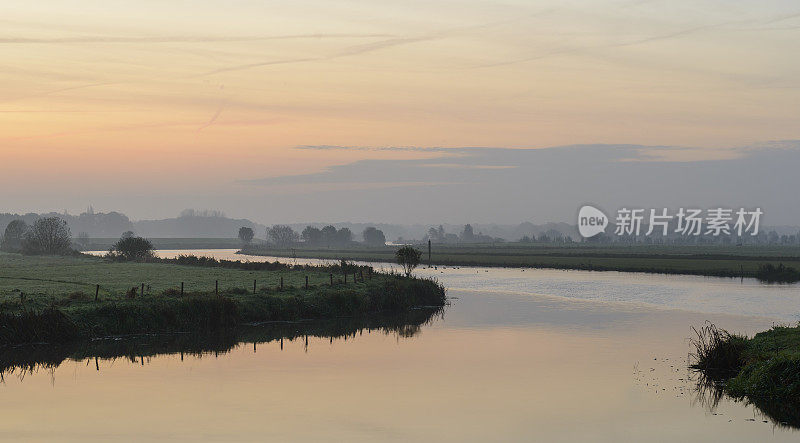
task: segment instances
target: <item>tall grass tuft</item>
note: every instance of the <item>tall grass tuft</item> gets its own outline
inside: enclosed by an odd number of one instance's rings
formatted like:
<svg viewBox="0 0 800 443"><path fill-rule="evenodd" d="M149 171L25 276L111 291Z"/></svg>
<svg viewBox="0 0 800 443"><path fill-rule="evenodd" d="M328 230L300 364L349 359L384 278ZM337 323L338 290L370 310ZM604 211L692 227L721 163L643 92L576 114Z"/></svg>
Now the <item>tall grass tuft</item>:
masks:
<svg viewBox="0 0 800 443"><path fill-rule="evenodd" d="M725 380L736 375L745 364L744 353L747 347L747 339L743 336L732 334L716 326L708 321L704 326L699 329L692 327L696 337L690 340L695 349L691 356L693 360L691 368L701 371L712 380L719 381Z"/></svg>

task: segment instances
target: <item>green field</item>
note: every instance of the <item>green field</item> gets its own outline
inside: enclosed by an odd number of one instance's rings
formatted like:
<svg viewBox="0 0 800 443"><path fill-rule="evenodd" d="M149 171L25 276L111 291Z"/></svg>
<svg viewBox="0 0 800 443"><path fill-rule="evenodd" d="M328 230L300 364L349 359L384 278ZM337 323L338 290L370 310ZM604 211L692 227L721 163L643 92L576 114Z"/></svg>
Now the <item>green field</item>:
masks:
<svg viewBox="0 0 800 443"><path fill-rule="evenodd" d="M0 253L0 345L122 334L185 331L207 331L246 322L289 321L356 316L389 311L403 311L416 306L441 306L445 304L444 288L431 281L374 272L369 267L339 266L322 267L257 264L229 262L225 268L219 263L203 266L191 266L159 261L147 263L127 262L109 262L99 257L81 256L53 257ZM277 270L247 270L234 267L273 267ZM101 288L95 300L97 284ZM184 293L179 292L183 281Z"/></svg>
<svg viewBox="0 0 800 443"><path fill-rule="evenodd" d="M431 261L433 265L527 267L665 273L739 277L754 277L760 265L768 263L778 264L782 263L800 270L800 248L781 246L673 246L639 245L622 246L590 245L579 243L558 245L546 244L500 243L496 244L454 246L432 244ZM314 248L278 249L263 247L248 248L247 253L276 256L292 256L308 258L341 259L383 262L392 262L397 247L386 246L381 248L344 248L336 249ZM416 245L423 253L423 263L427 263L427 245Z"/></svg>

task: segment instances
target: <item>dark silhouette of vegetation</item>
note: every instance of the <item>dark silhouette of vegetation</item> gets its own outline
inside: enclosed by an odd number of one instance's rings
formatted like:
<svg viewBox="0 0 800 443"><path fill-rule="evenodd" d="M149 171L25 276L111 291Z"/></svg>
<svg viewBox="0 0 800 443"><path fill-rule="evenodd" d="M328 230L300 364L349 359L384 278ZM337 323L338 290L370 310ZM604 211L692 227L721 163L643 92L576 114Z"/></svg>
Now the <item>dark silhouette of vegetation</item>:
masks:
<svg viewBox="0 0 800 443"><path fill-rule="evenodd" d="M307 226L301 233L301 237L304 243L308 245L321 245L323 236L321 230L315 227L311 226Z"/></svg>
<svg viewBox="0 0 800 443"><path fill-rule="evenodd" d="M724 393L737 400L744 400L754 405L765 414L781 425L800 427L800 353L800 327L776 327L749 338L722 330L709 323L699 330L695 330L697 336L692 342L695 347L691 368L699 372L701 376L698 385L699 390L711 390L716 402Z"/></svg>
<svg viewBox="0 0 800 443"><path fill-rule="evenodd" d="M17 219L10 222L6 227L2 240L0 243L0 249L7 252L20 252L22 248L24 237L28 229L28 225L25 221Z"/></svg>
<svg viewBox="0 0 800 443"><path fill-rule="evenodd" d="M116 337L109 339L79 340L62 343L57 341L58 336L48 337L33 337L27 346L9 346L0 348L0 382L5 375L17 373L25 374L34 372L39 369L53 369L68 361L84 361L97 358L99 368L102 361L113 361L119 358L133 361L152 356L186 354L199 357L209 353L219 354L229 352L241 343L264 344L282 340L290 341L312 337L329 339L331 344L338 340L345 340L364 334L376 333L390 335L397 335L398 339L412 337L419 333L424 326L444 315L444 307L416 309L394 313L301 322L275 322L256 325L245 325L213 331L205 331L194 334L143 335L128 337Z"/></svg>
<svg viewBox="0 0 800 443"><path fill-rule="evenodd" d="M267 236L276 246L284 248L289 247L296 243L299 239L298 235L289 225L275 225L267 230Z"/></svg>
<svg viewBox="0 0 800 443"><path fill-rule="evenodd" d="M205 332L226 329L245 323L323 319L406 312L415 307L443 307L446 301L444 288L434 281L380 274L357 283L330 285L326 284L307 289L294 287L263 289L255 294L245 288L232 288L215 292L193 292L183 295L173 290L166 290L159 294L136 294L136 287L130 288L128 296L122 295L112 299L96 301L83 295L75 297L66 296L54 302L52 307L40 311L3 308L0 312L0 346L37 342L56 342L113 335L179 332Z"/></svg>
<svg viewBox="0 0 800 443"><path fill-rule="evenodd" d="M421 252L413 247L411 246L405 246L398 249L395 254L397 263L403 267L406 276L409 277L415 268L419 265L421 258Z"/></svg>
<svg viewBox="0 0 800 443"><path fill-rule="evenodd" d="M71 245L71 234L66 222L62 219L57 217L40 218L25 232L22 243L22 252L25 254L34 255L38 254L47 255L65 255L72 252Z"/></svg>
<svg viewBox="0 0 800 443"><path fill-rule="evenodd" d="M386 240L384 233L374 227L367 227L362 234L364 242L365 243L370 246L385 246Z"/></svg>
<svg viewBox="0 0 800 443"><path fill-rule="evenodd" d="M154 248L151 242L144 238L136 236L123 236L112 248L109 252L106 257L111 259L129 261L141 261L150 260L155 257Z"/></svg>
<svg viewBox="0 0 800 443"><path fill-rule="evenodd" d="M250 244L254 237L254 232L252 228L248 227L241 227L238 232L238 237L245 245Z"/></svg>
<svg viewBox="0 0 800 443"><path fill-rule="evenodd" d="M775 265L771 263L767 263L759 266L756 276L759 280L766 282L789 283L800 281L800 273L796 268L786 266L782 263Z"/></svg>

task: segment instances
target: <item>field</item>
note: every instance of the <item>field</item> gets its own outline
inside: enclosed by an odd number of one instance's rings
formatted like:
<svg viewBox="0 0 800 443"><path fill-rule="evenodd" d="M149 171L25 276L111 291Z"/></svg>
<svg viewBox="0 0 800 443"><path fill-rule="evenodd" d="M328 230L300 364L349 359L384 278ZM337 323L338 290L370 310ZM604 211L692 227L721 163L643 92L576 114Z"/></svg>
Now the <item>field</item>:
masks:
<svg viewBox="0 0 800 443"><path fill-rule="evenodd" d="M770 263L777 265L781 263L800 270L800 248L783 246L717 246L599 245L589 245L581 243L555 245L549 244L499 243L495 244L455 246L432 244L431 261L433 265L526 267L568 269L605 270L740 277L755 277L760 265ZM381 248L358 247L333 249L319 248L278 249L262 247L248 248L247 253L277 256L294 256L298 257L392 262L397 247L386 246ZM423 263L428 263L427 245L416 245L423 253Z"/></svg>
<svg viewBox="0 0 800 443"><path fill-rule="evenodd" d="M431 281L374 272L369 267L341 266L318 267L228 262L226 268L217 262L194 266L159 261L150 263L108 262L99 257L79 256L58 257L30 256L2 253L0 257L0 345L126 334L185 331L205 331L233 326L244 322L289 321L346 317L390 311L399 312L418 306L441 306L445 304L444 288ZM263 268L258 270L238 269L237 265ZM95 300L97 284L101 288Z"/></svg>

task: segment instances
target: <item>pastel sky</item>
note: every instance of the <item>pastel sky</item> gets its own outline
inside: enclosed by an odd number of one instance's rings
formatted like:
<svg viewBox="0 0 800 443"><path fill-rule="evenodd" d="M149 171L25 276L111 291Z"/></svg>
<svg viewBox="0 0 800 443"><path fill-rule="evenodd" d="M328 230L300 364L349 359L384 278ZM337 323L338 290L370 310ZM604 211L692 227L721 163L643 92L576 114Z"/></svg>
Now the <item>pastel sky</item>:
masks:
<svg viewBox="0 0 800 443"><path fill-rule="evenodd" d="M281 176L324 174L334 168L369 160L400 161L437 158L442 153L429 149L371 149L375 147L461 148L465 147L536 148L578 144L632 144L662 147L668 160L690 161L722 160L737 156L742 148L800 138L800 5L794 0L455 1L271 1L149 0L131 1L5 0L0 5L0 184L5 190L1 211L79 210L92 203L98 210L121 210L136 218L173 216L185 207L210 207L263 222L341 219L391 221L365 206L343 215L317 193L314 208L304 207L304 193L330 192L324 183L292 181L292 187L262 185ZM408 187L397 182L348 182L349 190ZM429 179L413 182L433 193L437 191L436 160ZM477 216L461 208L452 208L452 218ZM350 149L296 149L303 146L346 146ZM514 212L516 222L529 217Z"/></svg>

